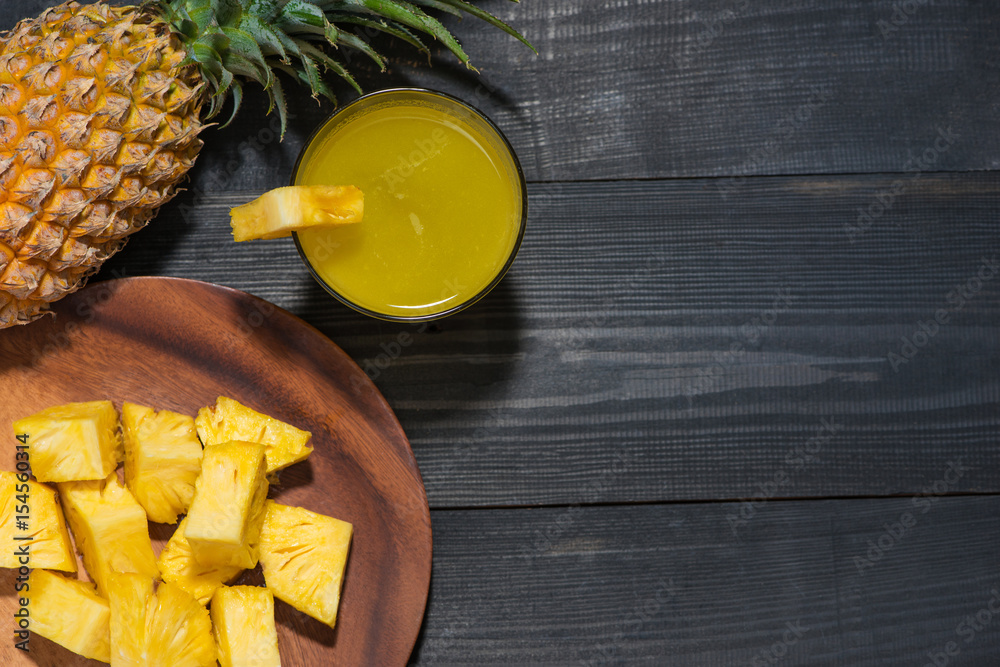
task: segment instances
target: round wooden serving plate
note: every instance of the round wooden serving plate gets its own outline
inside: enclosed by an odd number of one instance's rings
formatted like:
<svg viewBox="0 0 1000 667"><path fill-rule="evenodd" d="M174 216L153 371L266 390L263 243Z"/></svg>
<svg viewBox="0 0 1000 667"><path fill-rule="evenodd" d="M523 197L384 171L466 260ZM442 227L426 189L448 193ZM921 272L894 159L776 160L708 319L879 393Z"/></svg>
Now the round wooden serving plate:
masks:
<svg viewBox="0 0 1000 667"><path fill-rule="evenodd" d="M302 507L353 523L354 536L335 630L276 600L275 612L282 664L289 667L331 665L405 665L412 650L420 627L429 589L432 543L429 510L422 481L406 436L388 405L366 375L329 339L296 317L260 299L235 290L185 279L130 278L93 284L54 305L56 316L0 333L0 436L9 446L0 446L0 469L14 470L12 421L54 404L110 398L119 408L124 400L193 415L222 394L313 433L311 458L284 470L268 495L282 503ZM15 570L0 569L0 665L97 665L32 634L28 654L14 648ZM175 527L149 524L157 553ZM247 572L238 583L264 584L259 569Z"/></svg>

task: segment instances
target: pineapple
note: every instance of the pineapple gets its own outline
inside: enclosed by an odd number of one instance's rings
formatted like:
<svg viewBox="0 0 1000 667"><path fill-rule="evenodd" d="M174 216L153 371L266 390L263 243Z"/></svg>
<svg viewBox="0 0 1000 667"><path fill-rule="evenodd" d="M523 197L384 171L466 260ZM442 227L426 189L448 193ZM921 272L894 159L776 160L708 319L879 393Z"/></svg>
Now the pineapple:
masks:
<svg viewBox="0 0 1000 667"><path fill-rule="evenodd" d="M335 626L343 578L353 532L352 524L298 507L285 506L269 500L265 505L265 516L260 538L260 561L266 584L276 597L331 627Z"/></svg>
<svg viewBox="0 0 1000 667"><path fill-rule="evenodd" d="M211 598L211 617L219 661L222 667L280 667L280 662L274 618L274 596L267 588L253 586L220 587Z"/></svg>
<svg viewBox="0 0 1000 667"><path fill-rule="evenodd" d="M84 480L101 480L114 470L124 454L118 430L118 414L110 400L54 405L31 416L15 421L13 427L17 439L27 447L33 474L40 482L62 482Z"/></svg>
<svg viewBox="0 0 1000 667"><path fill-rule="evenodd" d="M207 605L216 589L235 580L243 571L243 567L224 565L220 566L202 565L195 560L188 542L185 536L187 516L181 522L160 554L157 562L163 581L172 583L193 596L203 605Z"/></svg>
<svg viewBox="0 0 1000 667"><path fill-rule="evenodd" d="M77 289L175 194L201 148L202 117L212 119L231 96L234 115L242 98L243 80L260 83L277 109L285 132L286 102L276 70L308 84L315 96L335 97L321 77L321 68L335 73L361 92L341 63L327 55L323 47L347 47L365 54L384 70L384 59L355 31L386 32L430 53L418 36L421 32L438 40L467 65L468 57L453 36L420 6L476 16L530 44L503 22L463 0L352 0L348 2L325 0L243 0L237 3L202 0L154 0L139 7L68 2L22 22L0 38L0 328L32 321L48 311L48 304Z"/></svg>
<svg viewBox="0 0 1000 667"><path fill-rule="evenodd" d="M202 448L197 436L193 418L166 410L157 412L150 408L126 402L122 406L123 437L125 448L124 477L126 484L145 511L150 521L171 524L177 523L178 515L185 513L190 505L194 495L195 482L201 471Z"/></svg>
<svg viewBox="0 0 1000 667"><path fill-rule="evenodd" d="M110 615L108 602L97 594L91 584L42 569L33 569L29 575L27 592L30 617L28 629L84 657L105 662L110 662L109 637L109 625Z"/></svg>
<svg viewBox="0 0 1000 667"><path fill-rule="evenodd" d="M228 397L219 396L214 407L201 408L195 420L199 436L205 445L237 440L260 443L266 446L267 473L271 474L308 457L313 448L308 445L311 438L310 433L258 412Z"/></svg>
<svg viewBox="0 0 1000 667"><path fill-rule="evenodd" d="M258 561L258 543L268 485L265 470L264 445L235 441L206 446L203 457L202 470L196 484L195 496L186 519L184 534L195 560L202 566L236 566L246 568L255 567Z"/></svg>
<svg viewBox="0 0 1000 667"><path fill-rule="evenodd" d="M269 191L249 203L231 209L230 214L234 240L238 242L255 239L274 239L290 236L292 231L300 231L314 227L327 227L360 222L363 216L364 200L361 190L354 186L305 185L280 187Z"/></svg>
<svg viewBox="0 0 1000 667"><path fill-rule="evenodd" d="M19 482L17 473L2 471L0 475L0 567L15 568L25 565L32 567L73 572L77 572L77 563L72 548L63 513L58 501L55 490L48 486L37 482ZM18 516L25 517L26 529L17 524Z"/></svg>
<svg viewBox="0 0 1000 667"><path fill-rule="evenodd" d="M110 664L114 667L215 667L216 653L209 612L190 595L169 583L162 583L154 593L154 580L141 574L129 573L113 573L109 575L110 639Z"/></svg>
<svg viewBox="0 0 1000 667"><path fill-rule="evenodd" d="M151 544L145 512L125 486L121 482L113 471L105 480L95 481L66 482L58 485L59 491L68 522L75 538L77 549L81 552L86 569L101 595L107 596L107 579L111 572L135 572L156 578L159 574Z"/></svg>

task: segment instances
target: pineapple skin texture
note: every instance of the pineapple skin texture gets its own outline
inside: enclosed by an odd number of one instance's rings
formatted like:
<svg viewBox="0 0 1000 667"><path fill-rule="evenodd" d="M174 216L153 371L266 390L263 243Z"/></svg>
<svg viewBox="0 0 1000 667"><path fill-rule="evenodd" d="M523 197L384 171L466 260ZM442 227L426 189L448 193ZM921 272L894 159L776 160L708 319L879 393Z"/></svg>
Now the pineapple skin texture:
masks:
<svg viewBox="0 0 1000 667"><path fill-rule="evenodd" d="M116 472L112 472L105 480L60 483L58 487L66 517L87 571L102 596L107 596L108 575L112 572L137 572L156 579L159 574L148 530L148 525L145 512L126 487L119 482Z"/></svg>
<svg viewBox="0 0 1000 667"><path fill-rule="evenodd" d="M61 482L104 479L116 468L124 453L118 427L118 414L110 400L70 403L51 407L12 423L15 436L26 436L32 472L40 482Z"/></svg>
<svg viewBox="0 0 1000 667"><path fill-rule="evenodd" d="M29 567L76 573L77 566L65 520L55 489L37 482L19 483L15 472L0 471L0 543L8 548L0 549L0 568L19 568L22 564L14 550L20 545L28 545ZM17 507L22 504L17 499L19 488L23 489L26 483L29 509L27 531L18 530L16 526ZM31 536L31 540L15 540L15 537Z"/></svg>
<svg viewBox="0 0 1000 667"><path fill-rule="evenodd" d="M209 612L190 595L169 583L163 583L154 591L154 580L141 574L129 573L112 573L109 577L109 612L110 664L114 667L214 667L216 663L216 651Z"/></svg>
<svg viewBox="0 0 1000 667"><path fill-rule="evenodd" d="M138 7L111 7L103 3L81 6L73 1L45 11L39 17L22 21L0 39L0 328L30 322L48 311L48 304L81 287L103 262L120 249L129 235L145 226L158 209L176 194L176 186L190 169L203 143L198 137L204 125L198 120L206 89L197 68L181 65L186 54L166 23Z"/></svg>
<svg viewBox="0 0 1000 667"><path fill-rule="evenodd" d="M268 488L265 459L265 448L263 444L234 441L226 443L209 445L204 448L201 474L196 483L195 496L186 519L184 535L197 562L204 566L235 566L252 569L258 563L258 546L264 506Z"/></svg>
<svg viewBox="0 0 1000 667"><path fill-rule="evenodd" d="M186 516L180 523L161 553L157 562L163 581L172 583L197 599L200 604L207 605L216 589L235 580L244 571L242 567L224 565L220 566L202 565L195 560L190 545L184 535L186 528Z"/></svg>
<svg viewBox="0 0 1000 667"><path fill-rule="evenodd" d="M261 532L260 561L266 584L276 597L331 627L335 626L345 570L354 527L349 523L302 508L282 505L268 499L265 505L265 516Z"/></svg>
<svg viewBox="0 0 1000 667"><path fill-rule="evenodd" d="M201 409L195 419L198 435L205 446L236 440L265 444L266 450L267 471L269 475L307 458L312 451L310 444L311 433L254 410L231 398L219 396L215 406Z"/></svg>
<svg viewBox="0 0 1000 667"><path fill-rule="evenodd" d="M201 471L202 448L197 436L193 417L165 410L157 412L151 408L126 402L122 408L122 425L125 454L124 477L126 484L146 512L150 521L175 525L180 514L186 513L194 497L195 482Z"/></svg>
<svg viewBox="0 0 1000 667"><path fill-rule="evenodd" d="M211 599L211 619L216 642L218 658L222 667L281 667L274 616L274 596L267 588L253 586L235 586L218 588Z"/></svg>
<svg viewBox="0 0 1000 667"><path fill-rule="evenodd" d="M270 190L251 202L231 209L230 214L234 240L238 242L257 239L273 239L287 237L294 231L300 231L314 227L329 227L360 222L363 218L364 200L361 190L355 186L314 185L310 186L287 186Z"/></svg>
<svg viewBox="0 0 1000 667"><path fill-rule="evenodd" d="M42 569L35 569L29 574L27 596L30 601L30 631L44 637L82 656L104 662L110 662L109 630L110 614L108 602L97 594L91 584L81 581L67 578L59 574Z"/></svg>

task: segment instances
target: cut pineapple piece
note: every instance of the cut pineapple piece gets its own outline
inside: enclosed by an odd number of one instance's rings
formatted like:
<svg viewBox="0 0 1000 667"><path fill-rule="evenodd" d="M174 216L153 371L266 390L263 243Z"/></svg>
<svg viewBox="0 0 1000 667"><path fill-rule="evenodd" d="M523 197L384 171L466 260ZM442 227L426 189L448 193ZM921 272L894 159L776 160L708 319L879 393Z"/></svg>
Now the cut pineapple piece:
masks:
<svg viewBox="0 0 1000 667"><path fill-rule="evenodd" d="M188 510L194 495L195 482L200 473L202 450L192 417L165 410L157 412L150 408L127 402L122 406L122 426L125 451L124 477L127 485L146 512L150 521L171 524L177 523L178 516Z"/></svg>
<svg viewBox="0 0 1000 667"><path fill-rule="evenodd" d="M110 572L136 572L155 578L159 574L149 535L146 513L125 486L120 483L116 473L112 472L105 480L60 483L58 487L66 517L87 571L102 595L107 595L107 578Z"/></svg>
<svg viewBox="0 0 1000 667"><path fill-rule="evenodd" d="M225 565L221 566L201 565L195 560L188 542L185 536L187 516L180 523L172 536L160 554L158 564L163 580L174 584L194 597L203 605L207 605L216 589L236 579L244 571L242 567Z"/></svg>
<svg viewBox="0 0 1000 667"><path fill-rule="evenodd" d="M0 567L17 568L23 565L38 568L77 572L77 561L73 552L63 513L54 489L44 484L35 482L19 482L15 472L0 472L0 563Z"/></svg>
<svg viewBox="0 0 1000 667"><path fill-rule="evenodd" d="M195 495L188 514L184 533L195 559L202 565L255 567L258 560L258 546L260 529L268 486L265 463L265 448L263 444L235 441L227 443L208 445L204 450L201 474L196 483Z"/></svg>
<svg viewBox="0 0 1000 667"><path fill-rule="evenodd" d="M211 599L211 616L219 661L222 667L280 667L280 662L274 618L274 595L266 588L254 586L235 586L218 588Z"/></svg>
<svg viewBox="0 0 1000 667"><path fill-rule="evenodd" d="M313 449L308 444L311 438L311 433L256 411L230 398L219 396L214 407L201 408L196 419L197 433L205 445L237 440L260 443L266 446L267 473L272 473L307 458Z"/></svg>
<svg viewBox="0 0 1000 667"><path fill-rule="evenodd" d="M147 603L154 596L154 579L135 573L112 573L108 577L108 600L110 612L110 662L113 667L129 667L147 664L145 653L145 632L148 610Z"/></svg>
<svg viewBox="0 0 1000 667"><path fill-rule="evenodd" d="M62 482L82 480L101 480L108 476L123 458L123 449L118 430L118 415L111 401L94 401L53 406L33 415L14 422L13 427L17 439L27 445L33 474L40 482Z"/></svg>
<svg viewBox="0 0 1000 667"><path fill-rule="evenodd" d="M106 662L110 662L109 639L109 606L107 601L98 595L91 584L42 569L34 569L29 575L26 593L29 603L27 607L30 613L29 630L87 658Z"/></svg>
<svg viewBox="0 0 1000 667"><path fill-rule="evenodd" d="M216 653L209 612L190 595L170 583L162 583L154 593L154 582L152 578L133 573L110 573L109 578L110 636L110 662L113 667L207 667L216 665Z"/></svg>
<svg viewBox="0 0 1000 667"><path fill-rule="evenodd" d="M231 209L230 214L234 240L238 242L255 239L271 239L289 236L293 232L315 227L335 226L360 222L364 212L364 199L362 191L354 186L338 186L314 185L281 187L269 191L249 203Z"/></svg>
<svg viewBox="0 0 1000 667"><path fill-rule="evenodd" d="M265 505L265 519L261 530L260 561L267 587L280 599L331 627L335 626L343 578L353 532L352 524L298 507L285 506L269 500Z"/></svg>

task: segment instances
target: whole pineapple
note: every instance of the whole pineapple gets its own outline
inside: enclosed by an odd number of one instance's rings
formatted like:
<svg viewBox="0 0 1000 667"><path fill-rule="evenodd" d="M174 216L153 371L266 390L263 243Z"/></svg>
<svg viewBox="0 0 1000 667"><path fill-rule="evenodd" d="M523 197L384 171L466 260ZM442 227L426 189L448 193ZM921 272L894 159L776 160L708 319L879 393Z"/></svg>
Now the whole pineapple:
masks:
<svg viewBox="0 0 1000 667"><path fill-rule="evenodd" d="M365 40L347 30L352 27L385 32L426 51L420 33L439 40L467 65L468 57L453 36L420 6L477 16L528 43L504 22L462 0L160 0L138 7L68 2L22 22L0 38L0 328L30 322L45 313L50 303L75 290L170 198L192 165L202 145L200 133L230 97L237 111L245 79L262 84L285 126L285 100L276 70L309 84L314 96L334 97L320 70L330 70L361 91L345 68L321 49L326 46L357 48L384 68L384 60Z"/></svg>

